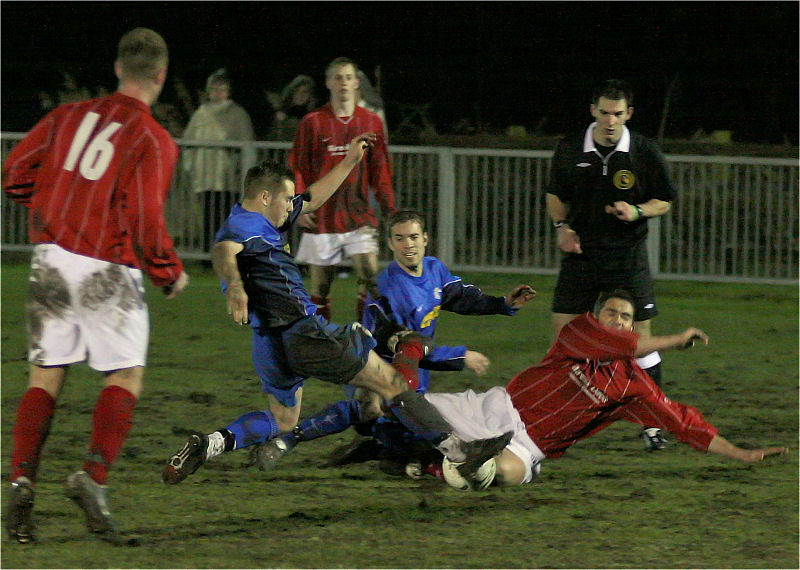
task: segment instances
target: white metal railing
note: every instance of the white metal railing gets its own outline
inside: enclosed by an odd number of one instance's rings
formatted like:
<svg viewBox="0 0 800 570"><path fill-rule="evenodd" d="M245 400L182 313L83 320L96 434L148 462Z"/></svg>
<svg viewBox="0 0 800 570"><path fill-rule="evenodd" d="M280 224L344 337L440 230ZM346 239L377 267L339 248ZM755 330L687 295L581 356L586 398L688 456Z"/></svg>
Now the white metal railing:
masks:
<svg viewBox="0 0 800 570"><path fill-rule="evenodd" d="M667 161L679 196L666 216L650 220L649 248L653 272L658 278L776 283L792 283L798 279L798 160L750 157L666 155ZM424 216L431 236L429 250L455 270L556 273L560 257L545 209L545 193L552 151L540 151L422 147L390 145L397 207L418 209ZM166 209L168 224L181 256L188 258L207 258L201 220L203 212L189 186L188 171L179 163ZM266 158L285 163L291 145L287 142L245 142L220 144L200 141L177 140L183 151L199 147L227 148L232 159L231 186L240 189L246 168ZM2 196L2 249L7 250L28 250L25 210ZM2 133L2 159L24 134ZM389 259L389 252L384 248L381 257Z"/></svg>

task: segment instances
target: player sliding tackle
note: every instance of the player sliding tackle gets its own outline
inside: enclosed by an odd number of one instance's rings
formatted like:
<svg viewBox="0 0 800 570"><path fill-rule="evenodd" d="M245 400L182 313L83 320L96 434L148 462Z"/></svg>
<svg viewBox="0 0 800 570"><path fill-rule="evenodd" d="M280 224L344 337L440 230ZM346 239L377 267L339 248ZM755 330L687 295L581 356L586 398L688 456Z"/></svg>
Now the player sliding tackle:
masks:
<svg viewBox="0 0 800 570"><path fill-rule="evenodd" d="M485 488L493 482L499 485L516 485L530 482L539 471L544 458L558 458L574 443L597 432L620 419L643 425L653 425L671 432L680 440L700 451L706 451L747 462L760 461L769 456L787 453L788 448L776 447L748 450L737 447L718 434L695 408L670 401L634 359L653 350L686 349L698 343L708 344L704 331L691 327L678 334L643 338L633 332L634 307L632 297L624 290L599 295L593 312L579 316L562 329L556 341L540 364L524 371L513 378L506 388L496 387L478 395L471 390L457 394L428 393L424 396L444 417L459 438L466 440L488 438L507 432L513 433L509 445L486 465L465 477L456 469L420 465L408 470L418 460L412 457L407 472L443 474L448 483L459 489ZM475 477L486 472L485 478Z"/></svg>
<svg viewBox="0 0 800 570"><path fill-rule="evenodd" d="M393 414L409 429L429 442L452 460L465 463L465 471L476 469L505 446L511 434L502 434L486 440L466 442L452 435L450 426L424 398L408 386L417 384L418 364L431 348L430 340L415 332L392 338L395 355L392 365L387 364L373 350L377 341L358 323L340 327L329 323L316 313L316 306L304 288L299 269L288 250L287 235L300 214L316 211L331 196L376 140L375 134L367 133L353 139L343 160L301 195L296 195L292 171L272 162L265 162L247 171L242 204L237 204L219 232L211 254L214 269L222 280L227 299L228 312L239 325L249 323L253 331L252 359L269 402L269 410L251 412L209 435L195 434L167 461L162 474L164 483L179 483L213 456L271 439L295 426L299 418L304 379L311 377L338 384L349 384L378 393Z"/></svg>
<svg viewBox="0 0 800 570"><path fill-rule="evenodd" d="M496 387L480 395L469 391L459 394L426 394L426 399L436 407L460 438L487 437L513 429L511 443L496 458L497 484L512 485L530 482L545 458L557 458L577 441L592 435L619 420L666 429L687 444L700 451L706 451L746 462L758 462L770 456L789 453L786 447L772 447L748 450L737 447L718 434L716 428L706 421L697 409L670 400L636 363L635 357L657 350L682 349L709 342L706 334L693 326L678 334L643 338L633 332L634 300L626 291L617 290L599 295L593 311L578 317L565 326L541 363L525 370L514 377L506 388Z"/></svg>

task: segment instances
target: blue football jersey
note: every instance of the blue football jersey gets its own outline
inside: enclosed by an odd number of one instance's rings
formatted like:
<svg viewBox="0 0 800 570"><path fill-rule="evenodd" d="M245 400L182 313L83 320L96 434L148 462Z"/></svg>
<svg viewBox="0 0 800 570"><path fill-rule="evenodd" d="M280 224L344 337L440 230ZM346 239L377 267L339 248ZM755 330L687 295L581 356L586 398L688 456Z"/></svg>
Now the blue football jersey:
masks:
<svg viewBox="0 0 800 570"><path fill-rule="evenodd" d="M293 210L282 227L276 228L260 213L245 210L239 203L234 206L230 215L216 235L216 241L231 241L242 244L244 248L237 256L237 262L248 298L249 317L252 328L282 326L293 322L299 318L316 313L316 307L305 290L300 271L289 249L287 233L302 211L304 195L297 195L293 200Z"/></svg>
<svg viewBox="0 0 800 570"><path fill-rule="evenodd" d="M423 258L423 274L419 277L408 274L394 260L377 276L378 291L390 306L393 320L406 327L433 338L439 314L443 310L464 314L500 314L513 315L517 311L505 304L504 298L486 295L476 286L463 283L460 277L454 276L440 259L430 256ZM428 370L461 370L464 366L465 346L437 346L421 364L418 392L427 391L430 377ZM375 324L371 311L366 310L363 323L369 330L374 330ZM375 305L382 310L381 304L368 297L366 306Z"/></svg>

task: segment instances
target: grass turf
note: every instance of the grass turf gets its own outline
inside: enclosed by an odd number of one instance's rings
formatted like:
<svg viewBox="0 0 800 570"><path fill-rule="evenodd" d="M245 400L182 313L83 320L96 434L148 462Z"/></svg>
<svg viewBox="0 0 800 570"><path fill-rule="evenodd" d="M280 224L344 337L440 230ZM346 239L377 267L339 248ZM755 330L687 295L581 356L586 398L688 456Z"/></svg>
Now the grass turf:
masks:
<svg viewBox="0 0 800 570"><path fill-rule="evenodd" d="M225 425L240 414L265 405L250 363L250 332L227 317L217 281L209 271L195 265L189 290L172 302L148 288L152 332L145 391L137 407L135 425L110 477L112 510L123 531L139 539L139 548L118 548L95 540L86 531L82 514L63 496L63 479L80 464L87 442L95 398L101 385L98 376L83 365L74 366L59 403L40 471L36 503L40 542L31 547L2 540L2 567L235 568L247 567L320 568L652 567L785 568L798 566L798 294L794 287L672 282L656 284L661 315L654 320L654 333L671 333L689 325L699 326L711 336L710 346L664 355L664 389L672 398L696 406L733 442L747 447L775 444L791 446L792 455L756 465L741 464L674 444L662 453L645 454L635 425L620 423L571 448L564 458L545 462L540 479L530 485L481 493L460 493L431 478L416 482L383 474L373 462L336 469L320 468L329 451L352 437L347 433L303 444L268 474L241 468L246 450L215 459L177 487L160 484L160 467L193 428L207 432ZM487 355L493 361L488 375L434 373L435 391L481 389L500 384L544 356L549 340L549 303L554 281L550 276L464 274L464 279L500 296L522 281L530 283L540 294L514 318L442 315L437 340L442 344L464 344ZM5 263L2 267L2 475L6 482L16 405L26 386L24 316L27 264ZM341 388L310 379L304 393L304 416L341 397ZM353 319L356 280L343 277L334 284L334 321Z"/></svg>

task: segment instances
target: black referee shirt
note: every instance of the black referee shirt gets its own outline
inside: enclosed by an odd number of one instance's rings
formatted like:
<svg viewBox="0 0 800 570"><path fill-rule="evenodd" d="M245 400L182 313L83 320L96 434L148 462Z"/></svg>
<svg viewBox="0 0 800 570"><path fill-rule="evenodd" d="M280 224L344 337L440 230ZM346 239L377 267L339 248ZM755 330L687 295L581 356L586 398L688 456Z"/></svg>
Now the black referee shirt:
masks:
<svg viewBox="0 0 800 570"><path fill-rule="evenodd" d="M653 198L670 202L676 197L676 191L669 177L665 160L658 146L641 135L624 128L620 140L613 151L604 157L596 150L592 135L594 124L582 135L567 137L558 144L553 158L550 181L547 192L553 194L569 207L568 222L580 237L582 247L610 248L631 247L645 239L647 234L647 221L644 217L632 222L624 222L605 212L604 206L621 200L637 206Z"/></svg>

